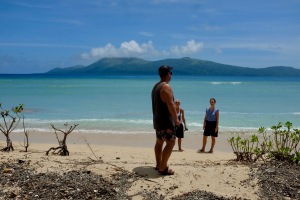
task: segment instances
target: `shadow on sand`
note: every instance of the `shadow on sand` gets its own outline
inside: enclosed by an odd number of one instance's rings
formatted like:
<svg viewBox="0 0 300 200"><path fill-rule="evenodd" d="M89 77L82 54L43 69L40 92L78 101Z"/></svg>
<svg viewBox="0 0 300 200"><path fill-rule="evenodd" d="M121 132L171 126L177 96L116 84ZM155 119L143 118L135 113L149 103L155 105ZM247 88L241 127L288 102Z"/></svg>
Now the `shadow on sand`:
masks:
<svg viewBox="0 0 300 200"><path fill-rule="evenodd" d="M183 150L174 150L173 148L172 152L180 152L180 153L185 151Z"/></svg>
<svg viewBox="0 0 300 200"><path fill-rule="evenodd" d="M137 167L133 169L133 173L134 172L141 176L146 178L153 179L162 177L154 167L148 166L139 166L141 167Z"/></svg>

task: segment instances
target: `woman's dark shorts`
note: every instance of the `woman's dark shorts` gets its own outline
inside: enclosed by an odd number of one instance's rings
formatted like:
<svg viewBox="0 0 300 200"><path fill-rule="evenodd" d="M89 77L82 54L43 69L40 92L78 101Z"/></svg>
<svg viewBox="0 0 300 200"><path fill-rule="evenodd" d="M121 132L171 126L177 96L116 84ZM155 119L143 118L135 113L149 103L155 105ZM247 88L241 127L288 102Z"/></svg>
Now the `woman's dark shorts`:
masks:
<svg viewBox="0 0 300 200"><path fill-rule="evenodd" d="M219 137L218 136L218 132L215 132L216 125L216 121L206 121L206 125L205 127L204 134L202 135L207 136Z"/></svg>
<svg viewBox="0 0 300 200"><path fill-rule="evenodd" d="M179 138L184 138L184 128L183 124L180 124L178 128L177 126L176 133L176 137Z"/></svg>
<svg viewBox="0 0 300 200"><path fill-rule="evenodd" d="M175 132L171 131L167 132L167 130L164 130L160 131L156 131L156 136L158 139L170 141L168 140L176 140Z"/></svg>

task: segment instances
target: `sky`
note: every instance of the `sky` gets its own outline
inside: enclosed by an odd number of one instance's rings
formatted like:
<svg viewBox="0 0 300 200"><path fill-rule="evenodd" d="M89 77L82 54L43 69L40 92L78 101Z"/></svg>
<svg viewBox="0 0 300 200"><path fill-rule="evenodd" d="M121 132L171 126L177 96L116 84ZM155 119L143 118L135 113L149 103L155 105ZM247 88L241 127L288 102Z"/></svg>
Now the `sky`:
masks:
<svg viewBox="0 0 300 200"><path fill-rule="evenodd" d="M288 66L300 69L300 0L160 0L22 0L0 0L0 74L21 74L46 72L57 67L69 67L77 65L88 65L104 57L136 57L152 61L170 58L177 58L188 57L244 67L262 68L272 66Z"/></svg>

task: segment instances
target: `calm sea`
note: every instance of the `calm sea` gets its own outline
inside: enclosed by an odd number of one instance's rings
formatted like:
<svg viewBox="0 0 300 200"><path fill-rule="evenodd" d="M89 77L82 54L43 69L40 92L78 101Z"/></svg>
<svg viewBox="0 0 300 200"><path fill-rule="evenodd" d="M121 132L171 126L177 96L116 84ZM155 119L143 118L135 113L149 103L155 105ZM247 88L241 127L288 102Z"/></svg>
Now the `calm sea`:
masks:
<svg viewBox="0 0 300 200"><path fill-rule="evenodd" d="M66 121L70 124L79 123L79 127L75 130L80 132L125 134L129 133L144 134L153 133L152 123L151 92L153 85L159 80L157 76L137 77L62 77L54 76L50 77L27 75L0 75L0 101L5 109L23 103L25 106L26 127L33 131L51 131L50 123L62 128ZM179 77L175 75L170 83L173 89L175 98L180 99L184 110L189 131L193 133L200 133L206 108L209 108L209 98L214 97L217 101L216 107L220 109L220 132L254 132L261 126L268 128L280 122L291 121L295 128L300 128L300 78L252 77Z"/></svg>

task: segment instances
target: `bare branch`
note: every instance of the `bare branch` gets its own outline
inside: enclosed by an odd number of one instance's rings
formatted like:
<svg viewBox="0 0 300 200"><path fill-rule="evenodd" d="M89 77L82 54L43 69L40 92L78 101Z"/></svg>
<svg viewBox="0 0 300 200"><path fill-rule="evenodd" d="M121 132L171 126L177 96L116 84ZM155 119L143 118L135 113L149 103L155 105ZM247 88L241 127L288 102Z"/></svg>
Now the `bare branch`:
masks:
<svg viewBox="0 0 300 200"><path fill-rule="evenodd" d="M52 124L51 125L54 130L56 137L58 141L59 145L58 147L51 147L46 153L47 156L52 149L53 151L53 153L59 154L63 156L69 156L69 152L67 148L66 141L67 137L78 125L79 124L74 124L74 126L67 127L68 125L67 123L63 125L67 126L66 127L66 131L63 131L57 128ZM64 135L63 140L60 141L58 136L57 132L62 132ZM58 150L59 148L59 150L57 153L54 151Z"/></svg>
<svg viewBox="0 0 300 200"><path fill-rule="evenodd" d="M14 127L13 126L13 124L11 124L9 131L9 133L13 131L14 129L15 131L15 129L18 125L20 121L20 119L19 117L17 122L13 122L15 123ZM13 127L12 129L11 127L12 127Z"/></svg>
<svg viewBox="0 0 300 200"><path fill-rule="evenodd" d="M57 133L55 129L55 134L58 142L60 145L60 141Z"/></svg>
<svg viewBox="0 0 300 200"><path fill-rule="evenodd" d="M71 126L67 132L67 135L71 133L79 124L74 124L74 126Z"/></svg>
<svg viewBox="0 0 300 200"><path fill-rule="evenodd" d="M66 134L66 132L56 128L56 126L55 128L53 124L50 124L53 129L55 130L63 133Z"/></svg>
<svg viewBox="0 0 300 200"><path fill-rule="evenodd" d="M85 141L87 145L97 160L99 159L95 154L93 150L85 137L82 138L85 140Z"/></svg>
<svg viewBox="0 0 300 200"><path fill-rule="evenodd" d="M3 117L6 130L8 130L6 119L3 115L2 117Z"/></svg>
<svg viewBox="0 0 300 200"><path fill-rule="evenodd" d="M25 152L27 152L29 145L29 135L27 130L26 132L25 123L25 119L24 115L22 115L23 127L25 137L24 140L24 144Z"/></svg>
<svg viewBox="0 0 300 200"><path fill-rule="evenodd" d="M4 134L5 134L5 130L3 126L0 124L0 131Z"/></svg>

